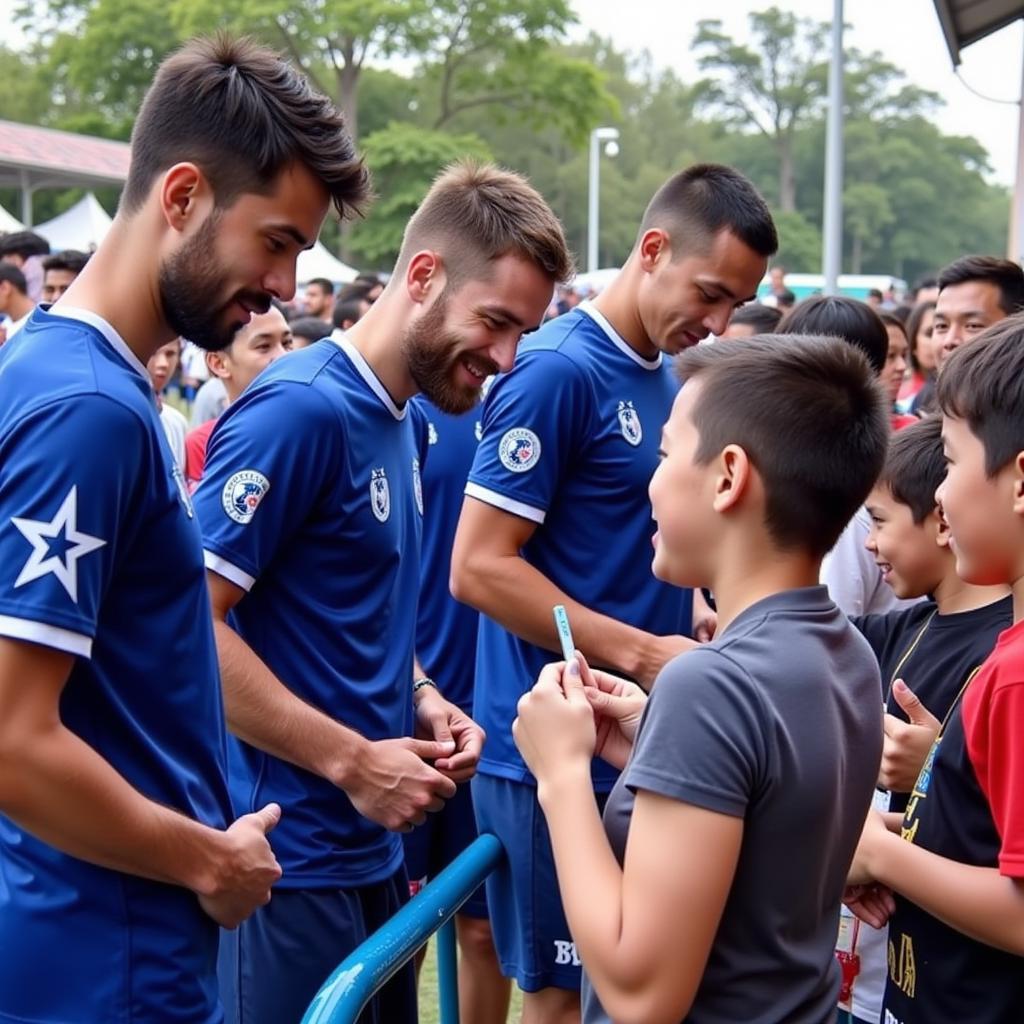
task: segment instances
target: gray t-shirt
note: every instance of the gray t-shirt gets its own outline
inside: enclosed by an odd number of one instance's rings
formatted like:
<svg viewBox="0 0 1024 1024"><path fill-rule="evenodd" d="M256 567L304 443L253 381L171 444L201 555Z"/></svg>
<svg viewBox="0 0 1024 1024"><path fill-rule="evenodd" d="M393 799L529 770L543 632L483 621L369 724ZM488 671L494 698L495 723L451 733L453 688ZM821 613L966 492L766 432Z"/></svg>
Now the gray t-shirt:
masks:
<svg viewBox="0 0 1024 1024"><path fill-rule="evenodd" d="M603 824L621 864L636 791L642 789L745 820L737 870L702 980L685 1024L816 1024L835 1020L840 975L834 952L841 894L877 778L882 741L879 669L869 645L829 599L826 587L812 587L775 594L746 609L715 641L673 659L657 677L630 760L608 799ZM584 974L583 1024L606 1024L609 1020Z"/></svg>

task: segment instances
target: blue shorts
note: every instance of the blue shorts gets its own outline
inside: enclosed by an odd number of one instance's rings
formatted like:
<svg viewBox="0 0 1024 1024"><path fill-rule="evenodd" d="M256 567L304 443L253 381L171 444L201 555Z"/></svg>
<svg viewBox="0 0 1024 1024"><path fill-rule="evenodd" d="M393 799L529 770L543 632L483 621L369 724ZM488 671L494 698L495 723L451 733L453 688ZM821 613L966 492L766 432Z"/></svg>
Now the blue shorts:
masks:
<svg viewBox="0 0 1024 1024"><path fill-rule="evenodd" d="M581 983L581 969L562 906L548 830L533 786L493 776L478 775L471 781L479 831L495 834L508 854L500 867L487 878L486 885L494 941L503 975L514 978L522 991L532 992L551 987L578 991ZM599 806L603 806L607 794L598 794Z"/></svg>
<svg viewBox="0 0 1024 1024"><path fill-rule="evenodd" d="M410 895L415 895L429 880L437 875L478 837L470 785L462 784L440 812L429 814L425 823L403 836L406 871L409 879ZM488 915L485 887L481 885L460 908L459 913L479 919L486 919Z"/></svg>
<svg viewBox="0 0 1024 1024"><path fill-rule="evenodd" d="M356 889L275 890L270 903L259 910L234 931L222 931L217 975L227 1024L298 1024L323 982L345 957L408 901L408 882L403 868L388 880ZM380 990L359 1018L359 1024L416 1024L418 1018L414 969L411 961Z"/></svg>

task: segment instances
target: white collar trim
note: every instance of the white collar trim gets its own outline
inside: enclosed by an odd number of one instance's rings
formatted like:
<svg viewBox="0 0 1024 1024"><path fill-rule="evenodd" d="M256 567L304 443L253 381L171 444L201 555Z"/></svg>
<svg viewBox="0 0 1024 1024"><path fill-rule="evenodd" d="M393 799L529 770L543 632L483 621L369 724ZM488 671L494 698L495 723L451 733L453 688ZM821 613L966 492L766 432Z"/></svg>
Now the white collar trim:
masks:
<svg viewBox="0 0 1024 1024"><path fill-rule="evenodd" d="M146 367L139 359L116 330L103 318L92 311L77 307L60 305L57 309L50 308L43 310L44 314L82 322L94 328L121 357L133 369L148 383L150 379Z"/></svg>
<svg viewBox="0 0 1024 1024"><path fill-rule="evenodd" d="M396 420L404 420L409 405L400 408L397 406L380 380L362 355L346 336L335 337L332 333L331 338L346 354L359 374L381 402L390 412Z"/></svg>
<svg viewBox="0 0 1024 1024"><path fill-rule="evenodd" d="M578 308L591 318L602 330L613 344L637 364L645 369L652 371L661 367L663 355L660 351L654 360L645 359L628 344L601 313L595 308L591 301L587 300L578 305Z"/></svg>

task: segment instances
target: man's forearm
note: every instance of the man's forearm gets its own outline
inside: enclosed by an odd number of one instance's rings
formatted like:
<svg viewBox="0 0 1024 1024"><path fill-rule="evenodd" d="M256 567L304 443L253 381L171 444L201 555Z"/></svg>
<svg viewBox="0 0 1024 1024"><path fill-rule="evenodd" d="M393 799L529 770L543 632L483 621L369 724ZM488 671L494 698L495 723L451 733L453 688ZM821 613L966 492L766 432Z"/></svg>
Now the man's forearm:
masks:
<svg viewBox="0 0 1024 1024"><path fill-rule="evenodd" d="M220 665L226 715L230 731L244 741L274 756L327 779L336 785L342 786L369 742L360 735L304 701L284 685L236 632L225 622L215 620L214 625Z"/></svg>
<svg viewBox="0 0 1024 1024"><path fill-rule="evenodd" d="M997 869L963 864L916 846L889 832L868 867L876 879L951 927L976 940L1024 957L1024 883L1001 875Z"/></svg>
<svg viewBox="0 0 1024 1024"><path fill-rule="evenodd" d="M14 748L0 752L0 809L22 828L67 854L102 867L163 882L182 885L204 895L213 890L216 879L217 850L224 833L205 826L148 799L131 786L104 758L58 721L50 728L32 733Z"/></svg>

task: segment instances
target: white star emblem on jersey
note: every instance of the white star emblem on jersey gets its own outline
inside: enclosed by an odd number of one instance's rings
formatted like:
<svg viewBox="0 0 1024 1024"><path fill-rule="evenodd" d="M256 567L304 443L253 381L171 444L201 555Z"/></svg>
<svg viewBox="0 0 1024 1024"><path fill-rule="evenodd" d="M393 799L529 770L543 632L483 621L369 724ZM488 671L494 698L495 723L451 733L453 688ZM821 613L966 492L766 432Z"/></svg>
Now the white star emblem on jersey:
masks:
<svg viewBox="0 0 1024 1024"><path fill-rule="evenodd" d="M77 530L77 486L72 486L52 520L48 522L12 517L11 522L32 546L32 551L14 584L16 588L52 573L62 585L72 600L77 604L77 562L79 558L106 545L106 541ZM66 546L62 552L51 554L51 541L58 539L63 535Z"/></svg>

